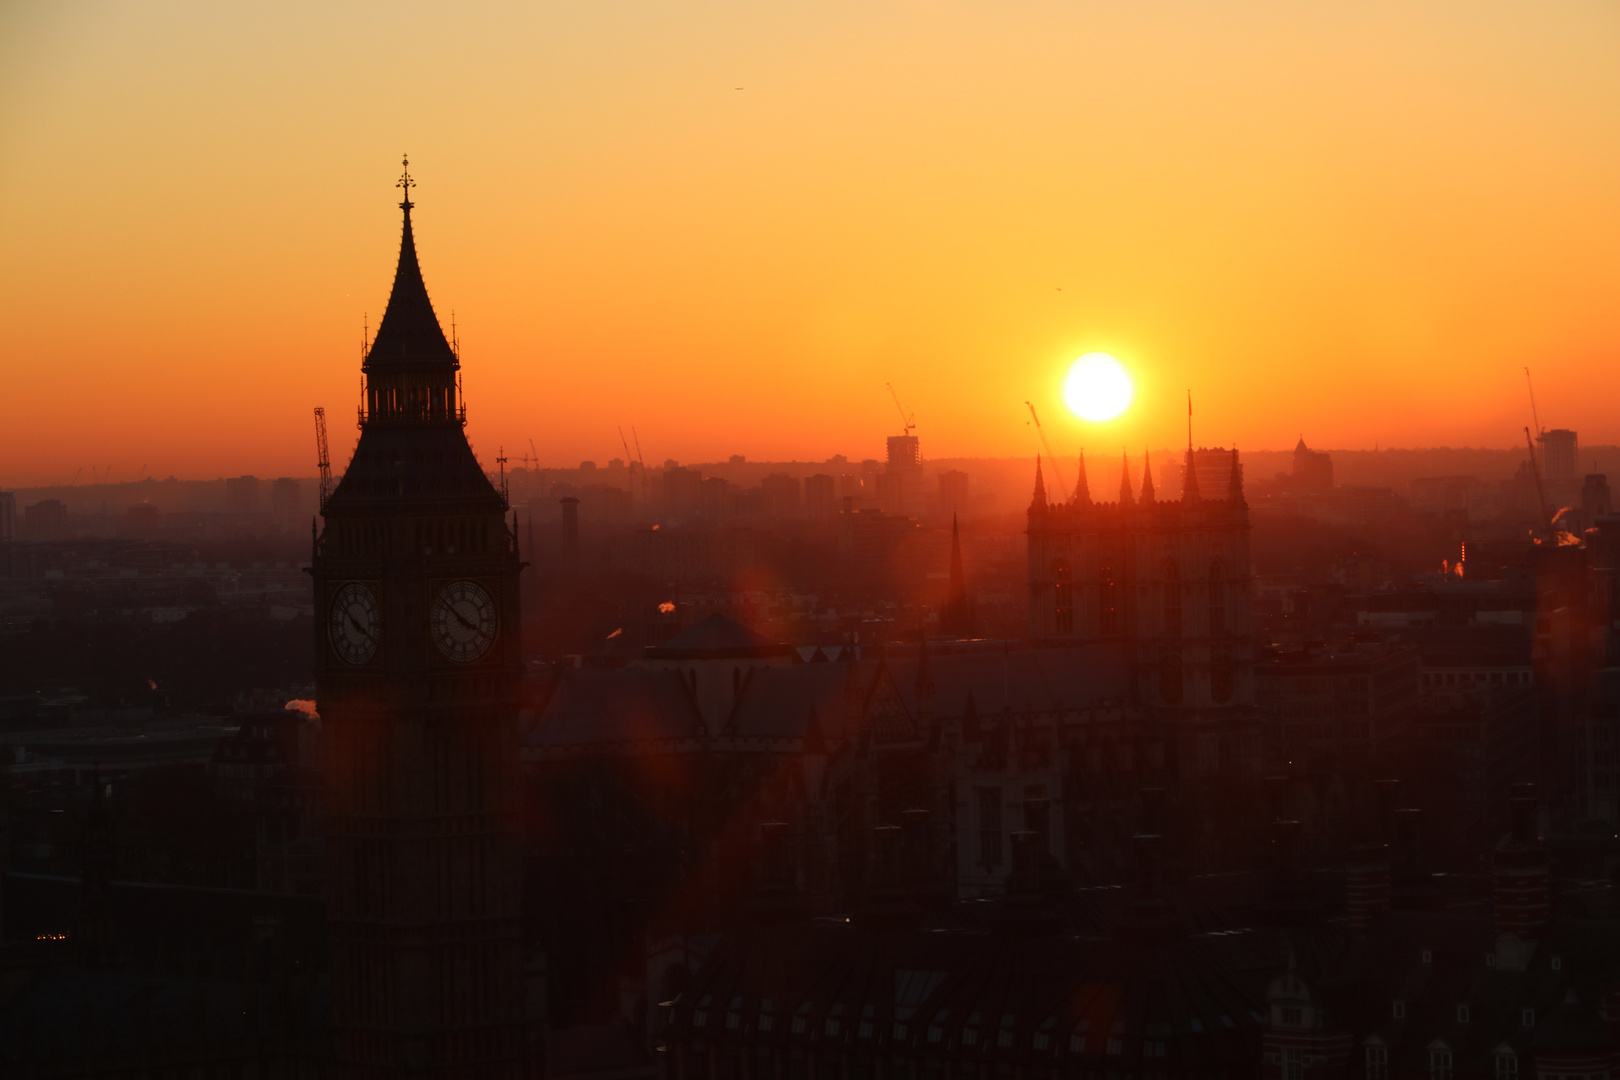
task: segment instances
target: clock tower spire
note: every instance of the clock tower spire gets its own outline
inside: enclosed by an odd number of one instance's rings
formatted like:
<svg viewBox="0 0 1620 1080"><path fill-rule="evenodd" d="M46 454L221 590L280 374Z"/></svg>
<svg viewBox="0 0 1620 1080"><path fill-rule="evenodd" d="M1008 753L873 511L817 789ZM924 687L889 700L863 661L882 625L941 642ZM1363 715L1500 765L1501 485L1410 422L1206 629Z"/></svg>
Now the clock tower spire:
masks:
<svg viewBox="0 0 1620 1080"><path fill-rule="evenodd" d="M505 520L506 500L485 474L466 439L458 354L442 330L427 293L416 251L408 159L400 179L403 238L388 306L363 362L364 396L359 412L359 439L345 474L325 503L315 555L317 699L326 734L329 906L334 1049L345 1071L354 1077L524 1077L528 1050L522 1010L517 713L521 671L516 536Z"/></svg>

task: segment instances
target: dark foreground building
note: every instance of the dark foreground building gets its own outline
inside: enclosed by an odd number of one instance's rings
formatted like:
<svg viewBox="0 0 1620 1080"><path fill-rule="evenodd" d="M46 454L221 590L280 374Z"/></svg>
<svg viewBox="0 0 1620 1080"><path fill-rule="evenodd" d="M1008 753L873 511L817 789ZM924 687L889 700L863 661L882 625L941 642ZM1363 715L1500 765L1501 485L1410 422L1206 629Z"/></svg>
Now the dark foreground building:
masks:
<svg viewBox="0 0 1620 1080"><path fill-rule="evenodd" d="M361 435L348 470L323 507L325 525L315 549L317 694L327 739L330 958L335 1056L351 1077L521 1077L527 1053L522 977L517 708L521 670L517 535L505 520L506 500L481 469L465 437L458 360L433 311L416 261L406 172L403 239L390 303L365 360Z"/></svg>

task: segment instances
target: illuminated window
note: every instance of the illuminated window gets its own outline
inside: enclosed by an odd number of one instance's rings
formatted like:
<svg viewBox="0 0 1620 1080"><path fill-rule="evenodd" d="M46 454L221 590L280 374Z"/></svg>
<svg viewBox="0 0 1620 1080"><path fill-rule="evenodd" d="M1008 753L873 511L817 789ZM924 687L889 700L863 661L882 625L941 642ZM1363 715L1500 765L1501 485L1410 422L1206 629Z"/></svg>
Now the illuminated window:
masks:
<svg viewBox="0 0 1620 1080"><path fill-rule="evenodd" d="M1059 561L1054 568L1055 630L1057 634L1067 636L1074 633L1074 621L1071 573L1069 565L1066 561Z"/></svg>
<svg viewBox="0 0 1620 1080"><path fill-rule="evenodd" d="M1120 632L1120 625L1118 609L1118 588L1112 563L1104 560L1099 569L1098 605L1099 609L1099 632L1104 635L1112 635Z"/></svg>

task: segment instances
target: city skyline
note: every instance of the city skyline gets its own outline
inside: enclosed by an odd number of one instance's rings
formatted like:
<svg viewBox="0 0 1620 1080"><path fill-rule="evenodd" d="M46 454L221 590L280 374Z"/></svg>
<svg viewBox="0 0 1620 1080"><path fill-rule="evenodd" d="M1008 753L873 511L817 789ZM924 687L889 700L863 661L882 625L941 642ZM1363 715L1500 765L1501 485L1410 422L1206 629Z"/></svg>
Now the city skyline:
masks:
<svg viewBox="0 0 1620 1080"><path fill-rule="evenodd" d="M0 160L0 234L13 254L0 286L20 409L0 436L8 486L63 482L91 464L117 475L308 474L311 406L334 416L334 456L344 458L363 319L375 326L396 238L391 184L401 150L413 153L422 262L471 362L472 440L488 466L498 446L559 462L618 457L618 426L637 429L649 461L873 456L898 419L883 384L894 383L933 457L1035 455L1024 401L1035 401L1061 456L1085 446L1178 446L1185 390L1195 393L1199 443L1283 450L1304 430L1314 446L1513 445L1529 413L1522 368L1532 368L1545 424L1579 429L1588 445L1620 441L1600 402L1613 390L1620 217L1606 196L1620 172L1611 139L1619 76L1603 59L1615 16L1594 6L1549 14L1469 9L1463 35L1445 5L1328 15L1253 4L1161 22L1119 8L1072 12L1036 5L994 18L947 5L728 15L723 7L618 19L603 11L345 12L309 33L307 17L170 8L8 13L0 115L12 152ZM1075 356L1109 350L1130 368L1139 396L1120 421L1085 426L1062 409L1062 375Z"/></svg>

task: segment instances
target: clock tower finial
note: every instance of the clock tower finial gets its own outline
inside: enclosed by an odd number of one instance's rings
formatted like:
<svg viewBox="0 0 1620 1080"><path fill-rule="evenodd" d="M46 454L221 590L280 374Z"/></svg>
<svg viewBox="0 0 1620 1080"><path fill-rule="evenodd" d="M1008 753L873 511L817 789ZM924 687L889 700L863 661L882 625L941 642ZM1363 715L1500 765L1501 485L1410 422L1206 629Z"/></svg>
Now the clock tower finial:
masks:
<svg viewBox="0 0 1620 1080"><path fill-rule="evenodd" d="M403 189L403 200L399 206L408 213L414 204L410 199L409 193L410 189L416 186L416 182L411 177L408 171L408 155L402 155L402 176L396 183L396 187Z"/></svg>

